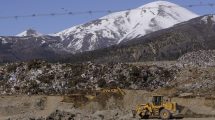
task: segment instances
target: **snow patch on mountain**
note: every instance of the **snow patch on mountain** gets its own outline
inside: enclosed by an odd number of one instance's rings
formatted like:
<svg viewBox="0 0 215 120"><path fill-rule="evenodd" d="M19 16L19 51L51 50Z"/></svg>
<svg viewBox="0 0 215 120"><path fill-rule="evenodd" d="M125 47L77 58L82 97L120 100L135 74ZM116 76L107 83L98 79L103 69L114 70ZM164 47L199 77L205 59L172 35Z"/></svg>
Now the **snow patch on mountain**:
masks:
<svg viewBox="0 0 215 120"><path fill-rule="evenodd" d="M7 44L8 43L5 39L5 38L0 37L0 40L2 44Z"/></svg>
<svg viewBox="0 0 215 120"><path fill-rule="evenodd" d="M31 29L29 29L25 31L16 35L18 37L30 36L37 37L44 35L40 33L35 30Z"/></svg>
<svg viewBox="0 0 215 120"><path fill-rule="evenodd" d="M205 22L206 23L208 23L209 19L210 20L213 22L215 22L215 15L210 15L208 16L204 16L201 20Z"/></svg>
<svg viewBox="0 0 215 120"><path fill-rule="evenodd" d="M130 18L133 18L134 23L137 24L138 24L135 29L134 29L130 32L123 38L119 41L119 43L123 41L124 40L130 40L134 38L140 37L152 32L163 29L168 28L178 23L186 21L193 18L197 17L198 15L195 14L180 6L173 3L168 2L164 1L156 1L158 2L153 2L140 7L131 11L134 13L130 13ZM140 16L138 16L138 18L134 16L136 14L140 14ZM139 22L135 23L136 18L137 19L140 20Z"/></svg>
<svg viewBox="0 0 215 120"><path fill-rule="evenodd" d="M151 3L144 5L135 9L119 12L113 13L96 20L83 24L72 27L55 34L56 35L61 37L63 46L71 51L75 53L78 52L88 51L106 47L130 40L134 38L140 37L155 31L170 27L178 23L186 21L193 18L199 16L182 7L173 3L168 2L164 1L156 1Z"/></svg>

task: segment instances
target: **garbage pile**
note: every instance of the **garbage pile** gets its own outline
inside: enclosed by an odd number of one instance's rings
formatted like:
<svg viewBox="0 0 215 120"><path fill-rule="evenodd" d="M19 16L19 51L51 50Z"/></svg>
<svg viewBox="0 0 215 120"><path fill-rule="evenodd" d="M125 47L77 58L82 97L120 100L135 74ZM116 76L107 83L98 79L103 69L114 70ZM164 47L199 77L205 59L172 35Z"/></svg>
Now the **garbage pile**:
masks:
<svg viewBox="0 0 215 120"><path fill-rule="evenodd" d="M191 52L186 54L179 58L179 61L180 65L186 66L197 67L210 67L215 66L215 50L199 50L201 51Z"/></svg>
<svg viewBox="0 0 215 120"><path fill-rule="evenodd" d="M169 82L173 80L174 75L178 69L176 67L168 68L159 67L155 65L148 66L146 65L139 66L130 64L125 64L119 63L113 64L109 63L105 64L95 64L90 62L81 64L67 64L53 63L49 63L42 61L35 61L37 60L29 62L13 63L0 66L0 94L49 94L47 95L56 94L67 94L74 90L84 90L82 89L96 90L102 88L117 87L129 89L140 89L145 90L152 91L158 88L168 86Z"/></svg>

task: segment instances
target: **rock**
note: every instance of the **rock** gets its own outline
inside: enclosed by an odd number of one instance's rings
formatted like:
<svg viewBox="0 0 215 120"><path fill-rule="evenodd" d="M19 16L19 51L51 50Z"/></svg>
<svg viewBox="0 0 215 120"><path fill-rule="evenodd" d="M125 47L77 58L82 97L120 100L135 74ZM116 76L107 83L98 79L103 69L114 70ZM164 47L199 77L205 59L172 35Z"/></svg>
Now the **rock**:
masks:
<svg viewBox="0 0 215 120"><path fill-rule="evenodd" d="M76 115L69 112L67 112L56 110L56 111L49 116L48 116L46 120L74 120L74 118Z"/></svg>
<svg viewBox="0 0 215 120"><path fill-rule="evenodd" d="M179 95L179 97L186 98L190 98L194 97L194 94L192 93L183 93Z"/></svg>

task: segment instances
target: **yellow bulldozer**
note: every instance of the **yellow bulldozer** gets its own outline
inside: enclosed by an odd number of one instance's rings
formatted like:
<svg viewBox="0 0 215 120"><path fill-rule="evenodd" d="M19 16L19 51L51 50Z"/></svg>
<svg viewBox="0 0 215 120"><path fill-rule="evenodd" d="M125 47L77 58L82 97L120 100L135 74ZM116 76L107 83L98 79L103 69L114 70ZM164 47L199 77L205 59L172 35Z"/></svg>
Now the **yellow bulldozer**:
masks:
<svg viewBox="0 0 215 120"><path fill-rule="evenodd" d="M164 96L161 96L157 95L152 97L152 101L151 103L141 104L137 106L135 110L132 110L133 116L133 117L137 117L135 116L137 115L143 119L148 119L149 117L153 117L160 118L166 120L170 119L172 116L178 113L177 107L177 103L173 102L172 103L170 98L169 98L165 100L164 101Z"/></svg>
<svg viewBox="0 0 215 120"><path fill-rule="evenodd" d="M62 101L63 102L74 103L75 108L76 107L79 107L84 105L89 102L94 101L96 101L101 98L108 98L114 96L114 95L119 97L123 97L126 93L123 89L121 89L118 87L114 88L103 88L99 90L85 90L75 91L70 94L69 94L65 96L64 97Z"/></svg>

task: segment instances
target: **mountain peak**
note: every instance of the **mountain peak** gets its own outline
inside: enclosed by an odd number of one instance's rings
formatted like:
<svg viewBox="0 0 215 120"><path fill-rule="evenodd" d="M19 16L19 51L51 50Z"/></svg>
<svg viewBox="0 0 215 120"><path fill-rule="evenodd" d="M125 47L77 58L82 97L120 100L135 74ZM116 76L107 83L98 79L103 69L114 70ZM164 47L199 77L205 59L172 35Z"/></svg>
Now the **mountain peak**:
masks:
<svg viewBox="0 0 215 120"><path fill-rule="evenodd" d="M158 1L151 2L141 6L138 8L151 7L158 7L162 5L165 6L180 6L171 2L162 0L158 0Z"/></svg>
<svg viewBox="0 0 215 120"><path fill-rule="evenodd" d="M33 29L29 28L31 29L28 29L23 32L16 35L16 36L21 37L27 36L31 36L35 37L42 36L42 34Z"/></svg>
<svg viewBox="0 0 215 120"><path fill-rule="evenodd" d="M159 30L171 27L176 24L189 20L193 18L198 17L198 15L192 12L187 9L173 3L165 1L156 1L141 6L137 8L129 10L118 12L112 13L96 20L83 24L72 27L55 34L62 38L63 43L64 47L74 52L78 52L89 51L110 46L131 40Z"/></svg>

